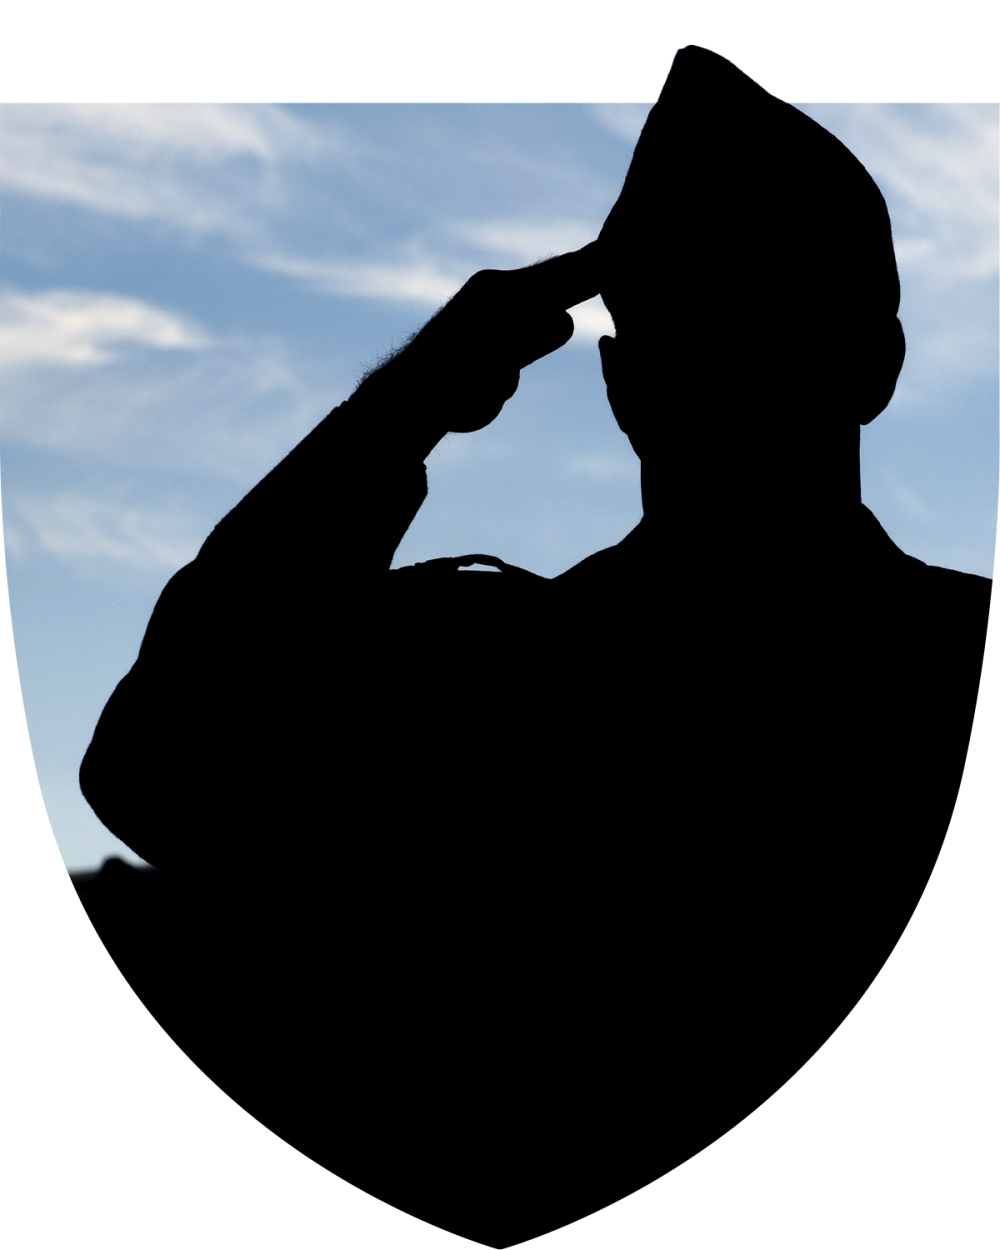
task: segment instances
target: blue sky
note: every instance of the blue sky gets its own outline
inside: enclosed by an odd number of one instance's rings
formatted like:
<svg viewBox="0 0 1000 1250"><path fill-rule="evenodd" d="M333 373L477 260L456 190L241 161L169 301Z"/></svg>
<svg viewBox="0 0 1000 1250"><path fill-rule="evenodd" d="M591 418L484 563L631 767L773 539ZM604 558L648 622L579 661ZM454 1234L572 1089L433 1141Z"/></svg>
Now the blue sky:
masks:
<svg viewBox="0 0 1000 1250"><path fill-rule="evenodd" d="M223 514L353 386L362 369L416 328L478 267L516 267L594 238L617 194L648 105L212 105L9 105L2 107L2 459L5 542L19 669L36 762L55 835L70 867L92 866L121 849L77 793L76 770L104 701L133 661L157 593ZM863 495L900 547L930 562L991 575L997 499L997 107L989 105L803 105L862 159L885 194L894 225L908 354L895 399L863 436ZM601 380L595 340L611 326L599 300L576 309L577 333L565 349L528 370L502 417L484 432L447 438L429 459L430 496L398 553L397 563L480 549L550 576L625 535L640 516L638 463L609 413Z"/></svg>

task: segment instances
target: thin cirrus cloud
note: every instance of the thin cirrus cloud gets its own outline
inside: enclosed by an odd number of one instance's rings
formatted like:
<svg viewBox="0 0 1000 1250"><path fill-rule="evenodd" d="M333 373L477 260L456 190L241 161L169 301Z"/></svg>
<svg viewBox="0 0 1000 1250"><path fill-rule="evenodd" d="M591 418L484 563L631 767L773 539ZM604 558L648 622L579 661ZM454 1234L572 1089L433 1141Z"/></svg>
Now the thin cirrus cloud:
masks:
<svg viewBox="0 0 1000 1250"><path fill-rule="evenodd" d="M281 225L290 196L291 165L355 148L336 126L315 127L273 104L175 103L77 103L0 103L0 190L73 205L102 214L160 221L195 231L219 231L242 243L242 260L257 268L286 275L328 293L437 307L452 296L472 270L466 257L426 254L411 244L399 260L298 257L265 241ZM583 245L595 236L594 226L568 219L549 222L484 221L451 226L455 241L523 265ZM597 305L579 310L576 335L588 340L610 331L610 321ZM613 128L620 108L600 105ZM353 151L364 167L364 152Z"/></svg>
<svg viewBox="0 0 1000 1250"><path fill-rule="evenodd" d="M105 292L61 290L28 294L7 288L0 304L0 359L4 372L4 437L7 442L120 466L147 466L209 473L228 481L246 483L286 452L325 411L329 397L308 384L283 342L271 336L211 336L195 321L143 301ZM42 543L46 549L69 556L72 547ZM109 556L116 544L108 542L103 552Z"/></svg>
<svg viewBox="0 0 1000 1250"><path fill-rule="evenodd" d="M124 344L137 344L164 350L197 350L210 346L211 338L188 319L142 301L111 293L70 290L58 290L28 294L9 288L0 295L0 366L6 369L59 365L72 366L102 365L113 361Z"/></svg>
<svg viewBox="0 0 1000 1250"><path fill-rule="evenodd" d="M998 111L996 105L938 104L920 107L807 105L799 106L839 137L868 169L887 198L892 218L896 255L901 272L942 284L993 278L1000 270L997 231L998 164Z"/></svg>
<svg viewBox="0 0 1000 1250"><path fill-rule="evenodd" d="M2 179L5 189L45 200L62 202L100 213L137 220L155 220L195 232L217 231L246 240L258 234L263 219L283 206L287 189L279 167L328 153L335 136L329 129L320 132L276 105L8 105L3 108Z"/></svg>
<svg viewBox="0 0 1000 1250"><path fill-rule="evenodd" d="M886 198L892 222L895 251L903 289L900 312L907 338L907 355L894 400L895 415L918 408L925 418L936 405L928 399L951 378L954 382L996 378L996 282L1000 266L998 251L998 108L991 104L916 105L805 105L799 106L842 140L869 170ZM937 419L947 421L947 409L941 407Z"/></svg>
<svg viewBox="0 0 1000 1250"><path fill-rule="evenodd" d="M254 266L301 280L314 289L331 294L438 305L451 297L471 274L473 265L484 267L500 256L506 265L528 265L545 258L580 248L595 238L600 226L574 220L561 220L545 223L509 219L444 223L438 231L447 241L434 248L419 240L412 240L396 249L404 254L395 262L346 261L341 259L314 259L275 252L256 255L249 259Z"/></svg>
<svg viewBox="0 0 1000 1250"><path fill-rule="evenodd" d="M333 295L362 297L397 302L439 306L455 293L464 280L457 270L447 270L431 259L404 260L396 263L375 263L298 257L279 253L269 253L254 257L252 263L258 268L298 279L314 290Z"/></svg>
<svg viewBox="0 0 1000 1250"><path fill-rule="evenodd" d="M439 246L436 255L425 246L414 241L404 248L404 257L394 263L372 263L365 261L319 260L274 253L255 256L253 262L256 267L298 279L313 289L330 294L420 305L431 311L449 300L476 268L491 267L498 259L503 266L532 264L546 257L581 248L594 239L600 227L573 219L543 223L510 219L457 222L443 228L444 235L459 245L458 251ZM613 321L598 296L572 309L575 327L574 342L590 344L605 334L614 334Z"/></svg>
<svg viewBox="0 0 1000 1250"><path fill-rule="evenodd" d="M106 465L126 474L160 472L204 475L246 488L289 451L330 408L329 387L312 383L281 342L261 336L222 341L201 353L127 353L111 367L11 369L5 376L3 434L6 444L75 458L79 465Z"/></svg>
<svg viewBox="0 0 1000 1250"><path fill-rule="evenodd" d="M197 232L221 231L251 250L244 259L257 266L253 252L281 253L272 236L294 204L294 170L299 166L341 158L342 171L353 183L366 181L366 150L328 120L315 126L277 105L213 105L9 105L4 107L2 183L11 191L121 217L156 220ZM803 109L841 137L871 171L891 200L900 266L946 280L993 276L999 267L995 224L997 109L988 105L932 105L916 111L885 106L801 105ZM292 264L264 266L339 292L430 302L434 274L411 264L388 276L378 264L357 265L328 257L321 261L297 261L298 270L310 264L314 272L302 276ZM509 255L525 262L579 245L576 222L457 223L452 230L487 251ZM630 145L639 136L649 105L592 105L592 120ZM446 251L431 266L452 276Z"/></svg>
<svg viewBox="0 0 1000 1250"><path fill-rule="evenodd" d="M74 564L110 561L137 569L178 569L195 557L201 541L189 516L181 510L161 510L94 499L76 491L65 491L48 495L16 494L10 505L14 520L5 526L5 542L13 555L22 555L31 545Z"/></svg>
<svg viewBox="0 0 1000 1250"><path fill-rule="evenodd" d="M533 222L516 219L458 222L451 227L452 233L473 243L477 248L507 256L523 265L532 264L540 259L580 249L597 237L601 224L573 219L561 219L549 222Z"/></svg>

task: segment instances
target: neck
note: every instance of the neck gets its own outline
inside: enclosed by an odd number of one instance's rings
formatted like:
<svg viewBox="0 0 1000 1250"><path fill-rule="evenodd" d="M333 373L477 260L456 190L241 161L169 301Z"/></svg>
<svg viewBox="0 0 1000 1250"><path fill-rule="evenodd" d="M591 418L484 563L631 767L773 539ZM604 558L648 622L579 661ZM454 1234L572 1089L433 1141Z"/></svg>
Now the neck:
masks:
<svg viewBox="0 0 1000 1250"><path fill-rule="evenodd" d="M823 423L823 438L804 435L801 428L791 426L778 437L735 440L697 449L690 447L676 457L647 454L642 461L642 491L645 529L652 533L670 533L676 545L679 533L688 535L683 541L697 546L738 543L756 549L834 541L857 516L861 498L858 425Z"/></svg>

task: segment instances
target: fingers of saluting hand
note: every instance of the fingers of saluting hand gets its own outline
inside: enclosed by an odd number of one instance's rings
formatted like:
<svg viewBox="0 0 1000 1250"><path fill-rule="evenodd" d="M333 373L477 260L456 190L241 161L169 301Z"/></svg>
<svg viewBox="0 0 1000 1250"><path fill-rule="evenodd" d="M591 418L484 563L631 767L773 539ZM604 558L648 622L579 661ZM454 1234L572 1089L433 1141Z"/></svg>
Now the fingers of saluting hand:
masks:
<svg viewBox="0 0 1000 1250"><path fill-rule="evenodd" d="M465 334L491 344L492 353L505 357L522 368L564 345L573 334L574 323L567 309L598 293L596 242L578 251L558 256L518 270L484 270L472 276L444 312L462 320Z"/></svg>
<svg viewBox="0 0 1000 1250"><path fill-rule="evenodd" d="M597 243L519 270L483 270L472 276L456 295L430 320L392 366L397 375L409 371L411 376L430 375L452 431L470 431L488 425L516 389L520 370L564 345L574 333L574 323L567 309L598 293Z"/></svg>
<svg viewBox="0 0 1000 1250"><path fill-rule="evenodd" d="M524 293L523 298L532 298L565 310L599 294L598 263L598 243L595 241L576 251L557 256L528 267L510 272L510 276Z"/></svg>
<svg viewBox="0 0 1000 1250"><path fill-rule="evenodd" d="M568 253L516 270L482 270L473 275L454 298L453 303L469 306L481 305L483 310L494 309L508 311L513 305L526 311L549 312L565 310L598 294L597 242L575 252Z"/></svg>

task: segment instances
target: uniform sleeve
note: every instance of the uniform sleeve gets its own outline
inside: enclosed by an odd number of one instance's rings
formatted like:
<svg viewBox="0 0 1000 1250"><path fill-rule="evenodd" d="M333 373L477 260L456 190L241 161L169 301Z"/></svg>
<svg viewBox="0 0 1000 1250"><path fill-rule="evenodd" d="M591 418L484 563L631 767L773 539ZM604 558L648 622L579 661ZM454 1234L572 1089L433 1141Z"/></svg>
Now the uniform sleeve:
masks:
<svg viewBox="0 0 1000 1250"><path fill-rule="evenodd" d="M252 858L282 825L316 825L317 794L333 785L329 753L356 726L367 674L382 661L371 645L373 588L385 578L396 548L427 493L423 457L435 441L426 421L410 420L376 388L362 389L328 416L218 524L195 559L170 580L156 604L135 665L111 694L81 767L81 788L102 822L141 857L161 868Z"/></svg>
<svg viewBox="0 0 1000 1250"><path fill-rule="evenodd" d="M353 399L335 409L222 520L204 544L196 562L206 570L260 569L262 565L279 574L290 559L308 564L335 562L340 569L362 574L388 569L395 550L426 495L426 474L417 446L395 439L396 429L383 420L387 416L377 402Z"/></svg>

